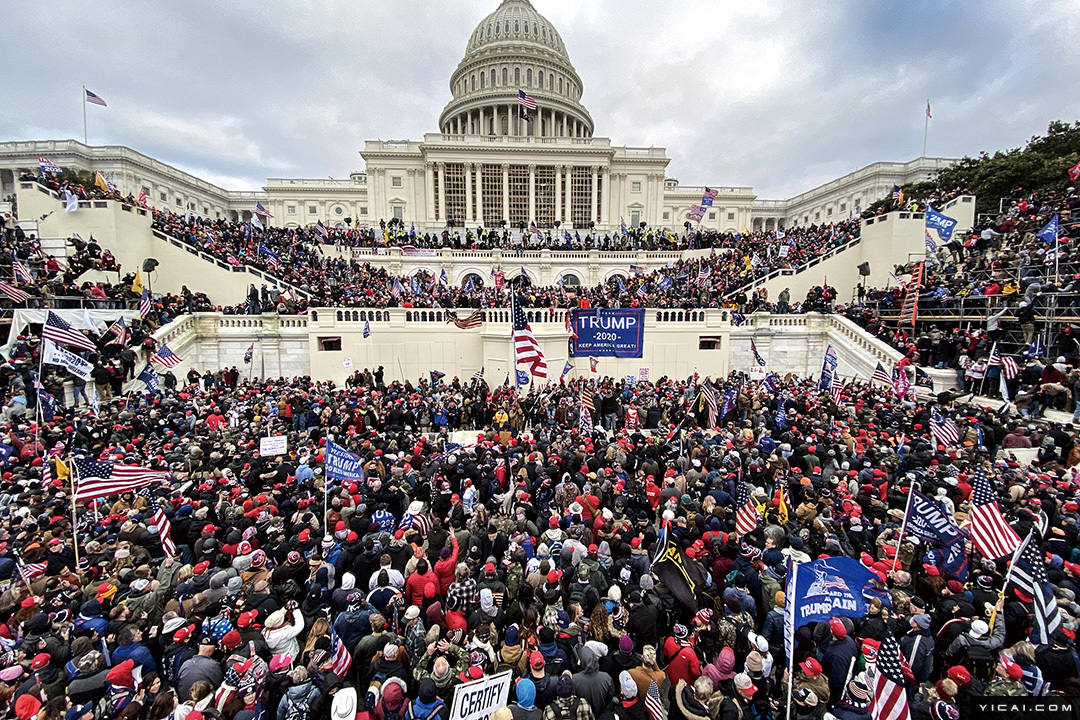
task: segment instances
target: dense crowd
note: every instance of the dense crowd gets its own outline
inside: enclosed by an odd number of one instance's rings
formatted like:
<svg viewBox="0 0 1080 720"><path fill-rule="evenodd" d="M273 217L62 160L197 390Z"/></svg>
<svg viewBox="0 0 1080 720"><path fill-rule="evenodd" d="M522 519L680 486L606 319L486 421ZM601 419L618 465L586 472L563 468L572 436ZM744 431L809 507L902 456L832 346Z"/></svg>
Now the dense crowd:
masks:
<svg viewBox="0 0 1080 720"><path fill-rule="evenodd" d="M1019 425L1002 415L961 404L957 392L898 402L887 389L850 381L836 394L800 377L661 378L654 382L581 379L522 390L481 380L389 381L382 368L356 371L343 388L310 378L247 380L236 369L163 376L159 393L129 384L127 396L100 395L95 405L67 404L54 380L45 382L57 404L41 421L32 389L39 344L30 332L0 369L6 394L24 397L25 413L4 413L4 447L10 448L1 484L0 709L19 720L266 720L447 720L456 687L507 670L514 679L498 720L737 720L792 717L867 720L876 697L875 650L895 640L907 664L901 681L914 718L973 718L980 696L1076 695L1080 687L1076 640L1080 575L1077 535L1080 451L1073 427ZM912 488L917 484L937 509L970 533L974 486L983 472L1011 527L1038 545L1062 621L1048 637L1037 636L1033 598L1007 579L1006 557L992 561L968 541L963 568L947 562L940 549L901 531ZM866 613L802 625L785 644L784 614L790 564L841 556L858 558L874 577L863 589ZM162 472L161 483L73 503L71 471L109 473L92 461ZM329 482L327 456L338 445L355 454L363 473ZM698 582L683 588L661 559L672 546ZM943 441L930 427L937 413L955 423L956 442ZM261 455L260 437L285 436L284 454ZM1039 449L1030 468L1009 454L1026 446ZM738 517L753 506L752 524Z"/></svg>

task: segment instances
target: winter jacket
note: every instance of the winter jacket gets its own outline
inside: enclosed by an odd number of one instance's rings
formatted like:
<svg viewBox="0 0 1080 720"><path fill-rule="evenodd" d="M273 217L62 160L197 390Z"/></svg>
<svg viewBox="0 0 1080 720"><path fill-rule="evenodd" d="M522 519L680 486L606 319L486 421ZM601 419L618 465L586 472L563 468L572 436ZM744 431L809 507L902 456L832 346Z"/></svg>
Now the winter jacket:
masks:
<svg viewBox="0 0 1080 720"><path fill-rule="evenodd" d="M588 702L593 709L595 715L599 715L607 709L615 696L615 686L610 675L600 672L597 654L591 647L584 647L580 652L582 667L581 671L573 675L574 690L575 694Z"/></svg>
<svg viewBox="0 0 1080 720"><path fill-rule="evenodd" d="M321 699L321 692L312 682L308 682L288 688L283 701L279 703L276 715L276 720L285 720L290 706L306 704L308 709L307 716L312 719L318 717L319 706Z"/></svg>
<svg viewBox="0 0 1080 720"><path fill-rule="evenodd" d="M294 609L293 614L293 625L287 624L279 628L272 629L264 629L263 633L272 655L281 654L296 658L300 656L300 647L296 638L303 632L305 626L303 615L299 609Z"/></svg>

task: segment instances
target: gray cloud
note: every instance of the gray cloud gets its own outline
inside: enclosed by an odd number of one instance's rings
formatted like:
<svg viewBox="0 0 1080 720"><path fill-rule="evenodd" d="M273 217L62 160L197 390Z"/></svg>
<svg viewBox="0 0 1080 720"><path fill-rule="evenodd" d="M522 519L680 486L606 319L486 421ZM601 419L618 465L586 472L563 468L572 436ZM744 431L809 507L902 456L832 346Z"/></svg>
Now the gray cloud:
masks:
<svg viewBox="0 0 1080 720"><path fill-rule="evenodd" d="M1078 5L1064 0L972 3L934 2L891 4L838 0L832 2L662 3L645 0L534 0L534 5L558 27L585 86L583 101L596 121L596 132L622 145L667 147L671 174L687 184L752 185L760 197L788 197L875 160L908 160L921 153L924 102L933 102L929 155L957 156L1019 145L1054 119L1080 119L1080 57L1074 48L1080 21ZM109 108L90 107L90 142L124 144L236 190L260 187L267 176L340 177L363 166L358 153L366 139L418 139L435 130L438 114L450 96L447 82L475 25L498 5L496 0L282 2L217 3L199 0L170 4L120 0L102 3L8 3L0 8L0 21L10 37L27 39L22 49L12 53L1 96L0 137L7 139L82 138L80 84L107 98Z"/></svg>

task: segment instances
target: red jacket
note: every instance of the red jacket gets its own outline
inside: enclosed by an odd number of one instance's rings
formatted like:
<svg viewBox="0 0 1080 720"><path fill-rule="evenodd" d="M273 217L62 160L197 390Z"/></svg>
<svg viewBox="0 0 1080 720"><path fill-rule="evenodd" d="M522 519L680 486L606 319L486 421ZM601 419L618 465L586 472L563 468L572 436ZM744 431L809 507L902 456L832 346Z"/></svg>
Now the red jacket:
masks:
<svg viewBox="0 0 1080 720"><path fill-rule="evenodd" d="M408 598L408 602L412 605L423 606L424 602L424 589L429 583L438 586L438 579L433 572L429 571L422 575L418 572L412 573L406 581L405 591Z"/></svg>
<svg viewBox="0 0 1080 720"><path fill-rule="evenodd" d="M666 639L664 650L666 656L670 658L666 671L669 680L672 685L677 684L680 679L685 680L687 684L692 684L701 674L699 661L692 647L679 645L673 636Z"/></svg>
<svg viewBox="0 0 1080 720"><path fill-rule="evenodd" d="M452 551L450 557L445 560L439 559L434 566L434 570L437 580L438 595L445 596L449 587L455 579L455 571L458 560L459 549L457 539L455 535L451 533Z"/></svg>

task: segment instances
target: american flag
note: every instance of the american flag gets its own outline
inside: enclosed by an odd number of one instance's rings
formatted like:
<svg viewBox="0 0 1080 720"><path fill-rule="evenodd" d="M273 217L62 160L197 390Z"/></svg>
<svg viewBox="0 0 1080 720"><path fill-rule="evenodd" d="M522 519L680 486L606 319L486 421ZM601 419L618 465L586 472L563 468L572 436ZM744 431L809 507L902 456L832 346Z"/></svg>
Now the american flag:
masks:
<svg viewBox="0 0 1080 720"><path fill-rule="evenodd" d="M515 352L515 365L523 363L529 365L532 375L543 378L547 378L547 366L542 351L533 334L526 316L521 307L520 299L515 294L512 298L511 305L511 312L513 323L513 340Z"/></svg>
<svg viewBox="0 0 1080 720"><path fill-rule="evenodd" d="M314 231L324 239L329 239L329 232L326 226L325 226L320 219L315 226Z"/></svg>
<svg viewBox="0 0 1080 720"><path fill-rule="evenodd" d="M75 502L84 502L134 490L153 483L165 481L170 473L157 471L139 466L126 466L104 461L95 461L88 458L75 458L74 463L77 475L75 487Z"/></svg>
<svg viewBox="0 0 1080 720"><path fill-rule="evenodd" d="M93 352L97 351L96 344L79 331L75 330L65 321L51 311L47 311L46 319L42 331L42 338Z"/></svg>
<svg viewBox="0 0 1080 720"><path fill-rule="evenodd" d="M345 678L350 668L352 659L350 651L340 639L332 626L329 629L331 644L331 661L332 659L331 671L339 678Z"/></svg>
<svg viewBox="0 0 1080 720"><path fill-rule="evenodd" d="M254 346L253 342L246 351L243 360L244 364L249 364L253 361Z"/></svg>
<svg viewBox="0 0 1080 720"><path fill-rule="evenodd" d="M592 414L588 406L582 403L579 421L579 427L583 433L589 433L593 425L592 418Z"/></svg>
<svg viewBox="0 0 1080 720"><path fill-rule="evenodd" d="M18 559L19 571L19 580L28 581L43 574L47 568L47 562L31 563L27 564Z"/></svg>
<svg viewBox="0 0 1080 720"><path fill-rule="evenodd" d="M880 362L878 362L871 378L871 382L879 382L891 385L892 381L888 372Z"/></svg>
<svg viewBox="0 0 1080 720"><path fill-rule="evenodd" d="M518 102L521 107L532 110L537 110L537 105L536 100L529 95L523 90L519 89Z"/></svg>
<svg viewBox="0 0 1080 720"><path fill-rule="evenodd" d="M1017 363L1013 358L1002 356L996 344L995 344L992 350L989 363L990 367L998 365L1002 366L1002 373L1006 380L1015 378L1019 372L1019 368Z"/></svg>
<svg viewBox="0 0 1080 720"><path fill-rule="evenodd" d="M13 285L5 281L0 281L0 292L15 302L21 302L27 300L30 296L29 294L19 289Z"/></svg>
<svg viewBox="0 0 1080 720"><path fill-rule="evenodd" d="M39 156L38 159L40 169L43 174L49 173L54 174L63 172L63 170L48 158Z"/></svg>
<svg viewBox="0 0 1080 720"><path fill-rule="evenodd" d="M153 524L157 527L163 550L167 558L171 558L176 557L176 547L171 537L171 524L161 509L158 509L152 519Z"/></svg>
<svg viewBox="0 0 1080 720"><path fill-rule="evenodd" d="M272 219L273 215L269 213L261 203L262 202L257 202L254 212L256 215Z"/></svg>
<svg viewBox="0 0 1080 720"><path fill-rule="evenodd" d="M598 372L599 359L594 357L589 357L590 365L590 372L594 373Z"/></svg>
<svg viewBox="0 0 1080 720"><path fill-rule="evenodd" d="M749 484L744 482L739 485L737 496L736 529L736 533L741 536L746 535L753 531L757 527L759 520L759 516L757 507L751 499Z"/></svg>
<svg viewBox="0 0 1080 720"><path fill-rule="evenodd" d="M453 323L458 329L469 329L481 326L483 323L482 311L478 310L474 310L470 315L463 319L459 318L455 312L451 311L447 312L447 323Z"/></svg>
<svg viewBox="0 0 1080 720"><path fill-rule="evenodd" d="M105 345L122 345L126 339L127 335L126 326L124 318L120 316L106 331L106 336L111 336Z"/></svg>
<svg viewBox="0 0 1080 720"><path fill-rule="evenodd" d="M396 299L400 300L404 293L404 289L399 280L395 278L391 291L391 295Z"/></svg>
<svg viewBox="0 0 1080 720"><path fill-rule="evenodd" d="M34 279L30 269L22 261L17 258L13 258L13 269L16 279L28 283L33 283Z"/></svg>
<svg viewBox="0 0 1080 720"><path fill-rule="evenodd" d="M638 287L636 293L637 296L643 299L647 299L647 281L641 283Z"/></svg>
<svg viewBox="0 0 1080 720"><path fill-rule="evenodd" d="M141 294L139 306L139 315L144 318L148 317L152 309L152 305L151 300L146 288L143 288Z"/></svg>
<svg viewBox="0 0 1080 720"><path fill-rule="evenodd" d="M702 219L704 212L704 208L699 205L693 205L690 210L689 217L695 220L699 221Z"/></svg>
<svg viewBox="0 0 1080 720"><path fill-rule="evenodd" d="M902 190L898 185L894 185L892 192L892 199L895 201L900 201L902 197Z"/></svg>
<svg viewBox="0 0 1080 720"><path fill-rule="evenodd" d="M274 270L279 270L281 266L280 255L272 251L262 243L260 242L258 246L258 252L266 256L268 267Z"/></svg>
<svg viewBox="0 0 1080 720"><path fill-rule="evenodd" d="M1020 544L1020 538L1013 528L1006 522L1000 510L995 493L984 469L976 470L972 491L970 531L972 541L976 548L985 558L997 560L1013 553Z"/></svg>
<svg viewBox="0 0 1080 720"><path fill-rule="evenodd" d="M471 380L476 381L482 381L484 378L484 368L482 367L471 376Z"/></svg>
<svg viewBox="0 0 1080 720"><path fill-rule="evenodd" d="M930 424L932 434L936 441L942 445L947 446L955 444L959 438L959 433L958 429L953 421L943 417L936 408L932 411Z"/></svg>
<svg viewBox="0 0 1080 720"><path fill-rule="evenodd" d="M1062 626L1062 619L1039 547L1034 528L1026 538L1013 557L1011 580L1012 584L1033 598L1034 631L1029 639L1037 647L1049 646L1052 635Z"/></svg>
<svg viewBox="0 0 1080 720"><path fill-rule="evenodd" d="M842 391L843 389L843 384L840 378L839 373L834 370L832 374L831 387L831 394L835 405L839 406L841 402Z"/></svg>
<svg viewBox="0 0 1080 720"><path fill-rule="evenodd" d="M645 697L645 707L648 712L650 720L666 720L667 716L663 706L656 681L651 681Z"/></svg>
<svg viewBox="0 0 1080 720"><path fill-rule="evenodd" d="M714 200L718 195L718 190L706 187L703 196L702 201L702 205L705 206L712 205Z"/></svg>
<svg viewBox="0 0 1080 720"><path fill-rule="evenodd" d="M147 202L147 192L145 187L141 187L138 198L138 204L142 206L146 206Z"/></svg>
<svg viewBox="0 0 1080 720"><path fill-rule="evenodd" d="M86 102L104 107L107 107L107 105L103 98L94 93L89 90L84 88Z"/></svg>
<svg viewBox="0 0 1080 720"><path fill-rule="evenodd" d="M155 362L169 368L175 367L181 363L182 359L176 355L164 344L150 357L150 362Z"/></svg>
<svg viewBox="0 0 1080 720"><path fill-rule="evenodd" d="M756 347L756 345L753 339L751 339L750 344L751 351L755 361L758 365L764 367L766 363L765 359L760 355Z"/></svg>
<svg viewBox="0 0 1080 720"><path fill-rule="evenodd" d="M910 715L905 687L905 680L899 646L893 634L887 630L877 652L876 662L872 672L873 685L870 706L872 720L910 720Z"/></svg>
<svg viewBox="0 0 1080 720"><path fill-rule="evenodd" d="M710 428L715 428L717 423L718 405L716 392L711 382L707 380L701 385L700 393L708 410L708 422Z"/></svg>
<svg viewBox="0 0 1080 720"><path fill-rule="evenodd" d="M591 388L585 383L583 383L581 393L581 402L584 408L594 408L594 394Z"/></svg>
<svg viewBox="0 0 1080 720"><path fill-rule="evenodd" d="M697 277L697 281L698 285L703 285L708 278L709 278L711 274L711 270L708 265L703 264L700 269Z"/></svg>

